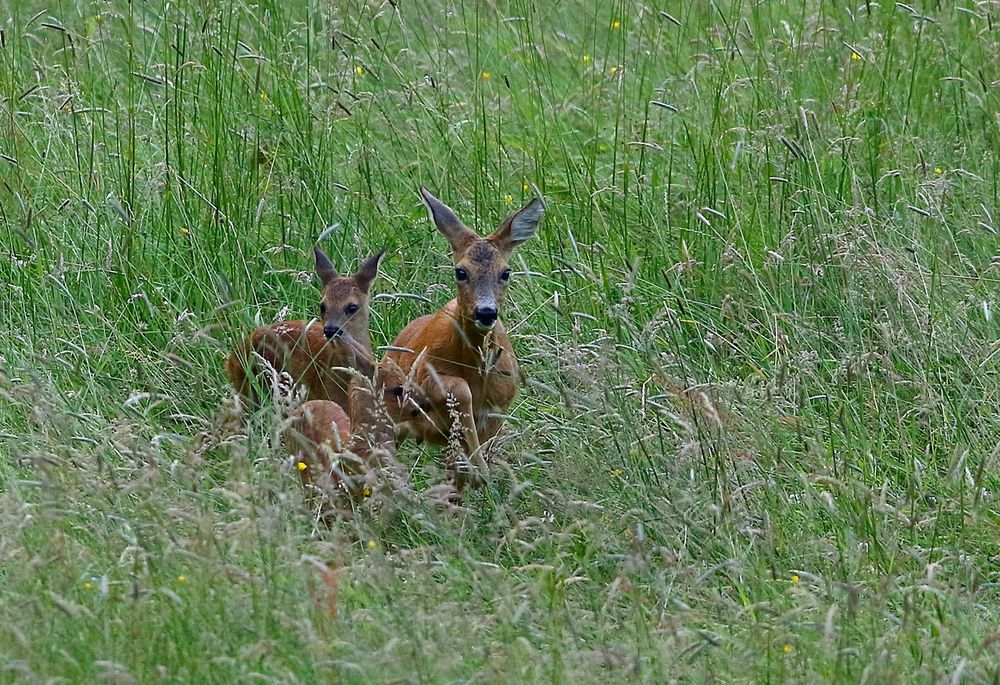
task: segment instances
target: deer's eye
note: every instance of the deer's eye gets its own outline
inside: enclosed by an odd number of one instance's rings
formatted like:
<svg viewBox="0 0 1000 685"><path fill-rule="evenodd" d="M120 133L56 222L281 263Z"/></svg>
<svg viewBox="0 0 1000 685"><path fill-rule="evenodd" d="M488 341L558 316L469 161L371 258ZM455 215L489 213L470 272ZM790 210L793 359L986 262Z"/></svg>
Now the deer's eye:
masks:
<svg viewBox="0 0 1000 685"><path fill-rule="evenodd" d="M351 315L356 314L359 308L357 304L352 303L347 306L344 311L347 315Z"/></svg>
<svg viewBox="0 0 1000 685"><path fill-rule="evenodd" d="M500 275L500 280L504 282L508 281L511 275L511 270L507 267Z"/></svg>
<svg viewBox="0 0 1000 685"><path fill-rule="evenodd" d="M397 398L398 398L402 397L403 393L403 387L400 386L392 388L392 394Z"/></svg>
<svg viewBox="0 0 1000 685"><path fill-rule="evenodd" d="M461 268L456 268L455 274L456 276L456 280L460 282L464 282L464 281L468 280L468 275L466 271Z"/></svg>
<svg viewBox="0 0 1000 685"><path fill-rule="evenodd" d="M319 309L321 316L325 316L327 311L327 307L325 303L321 303L320 302Z"/></svg>

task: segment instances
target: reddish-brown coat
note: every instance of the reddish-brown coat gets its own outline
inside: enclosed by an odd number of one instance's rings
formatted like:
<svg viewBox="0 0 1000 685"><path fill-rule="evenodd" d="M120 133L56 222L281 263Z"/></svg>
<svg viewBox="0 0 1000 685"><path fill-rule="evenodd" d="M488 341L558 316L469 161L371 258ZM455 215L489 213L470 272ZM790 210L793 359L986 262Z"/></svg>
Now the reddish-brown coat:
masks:
<svg viewBox="0 0 1000 685"><path fill-rule="evenodd" d="M331 341L324 336L322 323L298 320L283 322L258 328L238 345L227 361L226 368L235 388L240 395L255 404L260 402L259 391L268 387L271 382L267 366L288 374L293 383L306 387L309 399L332 401L348 407L348 390L353 374L349 369L355 369L370 378L374 371L370 343L356 341L345 335ZM266 360L265 365L257 355Z"/></svg>
<svg viewBox="0 0 1000 685"><path fill-rule="evenodd" d="M383 360L383 365L394 364L411 377L430 405L427 415L407 420L404 432L434 444L455 444L465 454L453 455L449 468L456 486L460 489L470 480L479 479L459 468L459 457L470 460L483 478L488 472L481 445L496 435L515 396L520 380L518 364L505 328L499 320L510 272L508 260L512 251L536 232L544 207L539 194L526 206L510 215L492 235L482 238L463 224L449 207L421 187L421 196L437 229L449 240L456 269L457 297L436 313L418 318L404 328ZM453 429L457 417L459 431L457 435Z"/></svg>
<svg viewBox="0 0 1000 685"><path fill-rule="evenodd" d="M316 272L324 286L320 301L320 321L286 321L257 328L237 346L226 362L227 372L237 392L254 406L261 402L260 392L269 389L272 381L270 369L287 374L293 384L307 388L309 399L334 401L344 407L348 406L347 391L355 369L370 379L375 371L369 328L369 289L377 274L383 251L364 261L357 272L349 276L340 276L322 250L315 248Z"/></svg>
<svg viewBox="0 0 1000 685"><path fill-rule="evenodd" d="M284 435L286 448L301 464L299 472L305 486L317 485L327 493L329 501L336 502L342 493L357 499L367 483L370 488L373 477L384 464L384 460L393 458L396 450L395 427L405 419L427 410L419 395L401 390L403 381L397 371L385 370L379 373L373 383L355 378L349 389L350 417L340 404L325 400L308 400L293 411Z"/></svg>

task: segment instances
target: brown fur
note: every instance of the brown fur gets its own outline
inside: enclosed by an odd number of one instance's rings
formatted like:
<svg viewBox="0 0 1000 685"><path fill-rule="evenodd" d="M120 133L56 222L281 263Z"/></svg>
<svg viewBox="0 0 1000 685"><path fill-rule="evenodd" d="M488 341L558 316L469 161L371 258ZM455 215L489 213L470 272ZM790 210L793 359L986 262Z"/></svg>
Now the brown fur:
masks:
<svg viewBox="0 0 1000 685"><path fill-rule="evenodd" d="M356 369L366 376L371 377L373 368L371 348L344 335L332 341L326 340L320 323L297 320L283 322L258 328L247 338L243 340L227 361L226 368L237 392L255 406L260 403L260 389L268 384L267 367L256 358L257 354L278 371L287 373L295 384L306 387L309 399L333 401L344 406L348 405L347 391L353 375L350 371L337 369Z"/></svg>
<svg viewBox="0 0 1000 685"><path fill-rule="evenodd" d="M419 354L427 349L413 374L415 387L423 389L435 385L430 367L442 378L456 377L464 379L470 391L477 432L480 444L493 437L503 422L488 416L491 411L505 413L515 398L520 377L519 366L502 322L498 321L488 338L469 321L458 317L458 300L452 300L435 314L423 316L409 323L396 338L394 347L406 348L414 352L393 350L387 353L385 358L393 361L408 373L412 370ZM403 425L407 433L435 445L447 445L452 421L445 406L428 401L430 422L425 416L405 418ZM489 373L479 372L484 365L484 346L495 361ZM427 393L429 398L440 394L432 388Z"/></svg>
<svg viewBox="0 0 1000 685"><path fill-rule="evenodd" d="M350 439L351 423L349 417L340 404L325 400L310 400L297 407L289 417L289 424L284 434L287 449L306 467L299 470L303 485L308 488L314 483L318 474L327 474L331 472L331 458L347 451ZM356 475L359 470L354 463L348 462L348 468L337 476L337 482L341 480L343 475Z"/></svg>
<svg viewBox="0 0 1000 685"><path fill-rule="evenodd" d="M411 392L397 393L403 381L398 371L386 369L379 372L373 384L356 378L350 386L350 418L339 403L323 400L306 401L292 413L285 434L286 449L306 467L298 470L306 488L315 486L325 494L327 504L338 503L344 493L354 500L364 495L365 488L371 488L382 461L394 457L396 449L395 428L405 418L423 412L426 408L420 397Z"/></svg>
<svg viewBox="0 0 1000 685"><path fill-rule="evenodd" d="M426 416L411 418L405 424L405 433L438 445L450 444L454 420L448 402L458 403L460 434L456 436L464 455L474 463L482 477L488 470L481 451L482 444L496 435L504 421L499 415L507 412L516 394L520 378L519 367L505 328L499 320L488 330L476 324L473 313L477 304L486 302L500 312L507 287L508 260L513 249L535 232L544 205L539 198L507 218L491 236L483 239L462 224L452 210L421 188L424 200L439 231L449 240L456 269L464 271L462 280L457 280L457 297L436 313L418 318L406 326L397 337L393 346L411 351L393 350L386 354L382 364L394 363L406 374L412 373L416 387L423 393L431 409ZM454 457L448 465L456 485L460 490L470 478Z"/></svg>
<svg viewBox="0 0 1000 685"><path fill-rule="evenodd" d="M255 406L261 402L260 390L269 386L268 366L289 375L293 383L307 388L309 399L333 401L348 407L348 387L354 374L349 371L337 371L336 368L355 369L370 379L375 371L369 329L369 288L377 273L379 263L384 252L367 259L355 274L345 277L337 274L328 257L316 247L316 272L324 285L320 301L320 321L311 323L301 320L281 322L259 328L241 342L227 360L226 369L238 393ZM335 327L338 334L327 340L323 326ZM267 363L262 364L258 356Z"/></svg>

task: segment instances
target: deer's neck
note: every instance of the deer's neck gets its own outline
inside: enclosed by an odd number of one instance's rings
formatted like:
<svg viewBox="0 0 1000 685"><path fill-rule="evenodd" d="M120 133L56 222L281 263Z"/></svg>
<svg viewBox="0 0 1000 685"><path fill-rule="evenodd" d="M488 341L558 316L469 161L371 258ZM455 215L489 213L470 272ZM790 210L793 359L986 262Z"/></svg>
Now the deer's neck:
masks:
<svg viewBox="0 0 1000 685"><path fill-rule="evenodd" d="M369 356L373 356L370 333L366 329L365 333L354 336L354 341L356 345L366 352Z"/></svg>
<svg viewBox="0 0 1000 685"><path fill-rule="evenodd" d="M456 331L457 345L461 347L466 355L478 361L485 348L491 346L496 339L500 324L499 320L493 329L485 330L480 328L469 318L461 317Z"/></svg>

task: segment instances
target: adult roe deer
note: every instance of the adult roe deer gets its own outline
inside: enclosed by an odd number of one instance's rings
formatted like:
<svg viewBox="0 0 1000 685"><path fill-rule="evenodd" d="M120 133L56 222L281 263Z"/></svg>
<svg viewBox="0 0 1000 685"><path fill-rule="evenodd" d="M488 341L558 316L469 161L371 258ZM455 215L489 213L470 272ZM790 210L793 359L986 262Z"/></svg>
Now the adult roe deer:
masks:
<svg viewBox="0 0 1000 685"><path fill-rule="evenodd" d="M330 400L348 408L348 389L352 376L350 369L356 369L369 378L374 374L374 363L369 330L369 289L376 276L384 251L366 259L354 275L340 276L324 252L315 247L316 271L323 285L319 321L285 321L260 327L239 344L226 363L227 372L237 392L254 406L260 404L259 389L271 372L266 367L289 374L293 383L307 388L309 399Z"/></svg>
<svg viewBox="0 0 1000 685"><path fill-rule="evenodd" d="M401 331L382 363L394 363L406 374L412 377L418 390L422 392L430 408L426 414L407 421L405 432L433 444L448 445L453 424L458 424L460 434L456 437L463 454L450 456L447 465L456 488L460 491L473 477L462 457L472 462L481 478L488 476L488 468L481 451L482 444L496 435L515 396L520 379L519 367L505 328L499 319L511 272L508 261L513 250L536 233L546 205L533 185L535 196L526 206L508 216L490 236L482 237L464 225L452 209L421 186L420 193L431 219L451 245L458 296L436 313L415 319Z"/></svg>

